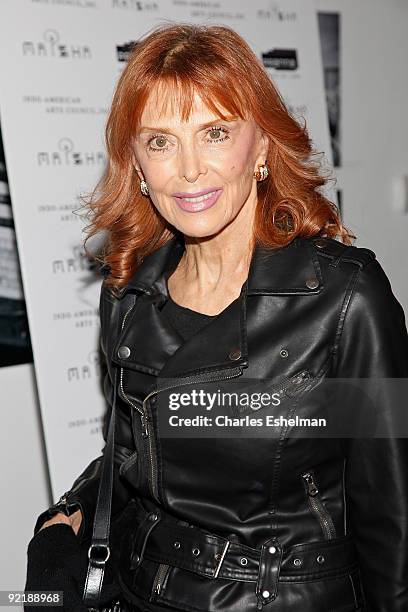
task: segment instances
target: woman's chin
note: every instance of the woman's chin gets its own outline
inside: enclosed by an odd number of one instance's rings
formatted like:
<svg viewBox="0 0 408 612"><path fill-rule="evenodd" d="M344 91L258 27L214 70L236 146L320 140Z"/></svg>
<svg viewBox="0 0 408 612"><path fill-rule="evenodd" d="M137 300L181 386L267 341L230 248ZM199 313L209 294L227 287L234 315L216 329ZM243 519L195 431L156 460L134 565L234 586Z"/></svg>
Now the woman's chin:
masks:
<svg viewBox="0 0 408 612"><path fill-rule="evenodd" d="M224 219L218 221L218 224L216 221L202 218L200 219L196 216L194 219L184 220L182 222L178 219L172 223L177 229L185 235L192 237L201 238L210 237L220 232L227 224Z"/></svg>

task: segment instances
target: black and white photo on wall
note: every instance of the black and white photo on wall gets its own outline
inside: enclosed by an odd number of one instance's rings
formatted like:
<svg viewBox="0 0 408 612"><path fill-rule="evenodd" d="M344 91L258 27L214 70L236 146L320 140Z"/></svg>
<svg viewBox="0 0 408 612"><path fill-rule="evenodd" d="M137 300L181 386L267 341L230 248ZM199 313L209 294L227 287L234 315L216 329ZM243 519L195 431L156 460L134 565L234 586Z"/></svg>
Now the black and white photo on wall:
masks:
<svg viewBox="0 0 408 612"><path fill-rule="evenodd" d="M3 143L0 130L0 367L32 362L33 358L23 289L20 268L8 182Z"/></svg>
<svg viewBox="0 0 408 612"><path fill-rule="evenodd" d="M340 48L341 18L339 13L335 12L322 12L318 11L318 20L321 52L324 76L324 83L327 106L329 127L333 160L333 166L338 167L342 165L341 144L341 85Z"/></svg>

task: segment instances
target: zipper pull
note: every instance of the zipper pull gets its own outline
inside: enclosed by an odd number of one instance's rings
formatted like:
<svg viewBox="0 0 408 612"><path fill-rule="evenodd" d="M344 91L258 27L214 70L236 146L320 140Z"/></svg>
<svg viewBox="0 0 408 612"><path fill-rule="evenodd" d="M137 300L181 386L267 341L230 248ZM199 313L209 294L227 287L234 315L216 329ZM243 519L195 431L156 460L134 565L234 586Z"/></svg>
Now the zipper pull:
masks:
<svg viewBox="0 0 408 612"><path fill-rule="evenodd" d="M53 507L57 509L61 512L65 514L67 516L69 516L68 501L68 492L65 492L54 505Z"/></svg>
<svg viewBox="0 0 408 612"><path fill-rule="evenodd" d="M69 492L65 492L59 499L56 503L55 506L62 506L66 507L68 503L68 497Z"/></svg>
<svg viewBox="0 0 408 612"><path fill-rule="evenodd" d="M145 438L149 436L147 421L147 416L146 414L142 414L141 417L141 422L143 431L142 432L142 437Z"/></svg>
<svg viewBox="0 0 408 612"><path fill-rule="evenodd" d="M303 473L302 477L306 483L307 487L308 493L310 496L314 496L318 493L318 489L315 482L312 474L308 472L304 474Z"/></svg>

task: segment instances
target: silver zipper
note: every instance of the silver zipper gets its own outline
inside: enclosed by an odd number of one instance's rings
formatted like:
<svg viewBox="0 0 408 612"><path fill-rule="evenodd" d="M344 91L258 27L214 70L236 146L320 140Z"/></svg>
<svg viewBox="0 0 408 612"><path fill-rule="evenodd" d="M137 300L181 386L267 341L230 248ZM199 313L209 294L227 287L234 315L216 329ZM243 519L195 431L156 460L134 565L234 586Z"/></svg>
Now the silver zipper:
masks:
<svg viewBox="0 0 408 612"><path fill-rule="evenodd" d="M125 393L123 387L123 374L125 368L121 367L120 372L120 388L123 398L134 408L141 414L141 418L144 432L146 429L144 422L144 415L143 410L131 402ZM121 332L123 332L124 326L128 315L133 308L136 302L136 299L129 307L124 315L121 326Z"/></svg>
<svg viewBox="0 0 408 612"><path fill-rule="evenodd" d="M55 504L56 509L57 508L64 508L67 514L70 510L68 509L70 505L68 501L68 496L70 492L68 491L63 494Z"/></svg>
<svg viewBox="0 0 408 612"><path fill-rule="evenodd" d="M161 591L163 584L169 568L170 566L167 564L160 563L157 571L155 577L152 588L152 594L155 593L153 594L159 595Z"/></svg>
<svg viewBox="0 0 408 612"><path fill-rule="evenodd" d="M332 519L319 496L319 491L313 474L309 471L302 474L302 478L305 484L308 497L309 504L312 511L318 519L322 529L325 539L330 540L336 536L336 531Z"/></svg>
<svg viewBox="0 0 408 612"><path fill-rule="evenodd" d="M302 388L305 382L309 381L311 375L309 370L301 370L296 373L292 376L283 378L280 382L275 384L269 388L269 393L273 393L277 391L279 395L283 395L291 386L295 386L296 390Z"/></svg>
<svg viewBox="0 0 408 612"><path fill-rule="evenodd" d="M280 383L274 387L279 389L280 394L282 394L287 390L290 385L294 384L298 386L298 388L310 379L311 375L309 370L302 370L292 375L294 376L284 378Z"/></svg>

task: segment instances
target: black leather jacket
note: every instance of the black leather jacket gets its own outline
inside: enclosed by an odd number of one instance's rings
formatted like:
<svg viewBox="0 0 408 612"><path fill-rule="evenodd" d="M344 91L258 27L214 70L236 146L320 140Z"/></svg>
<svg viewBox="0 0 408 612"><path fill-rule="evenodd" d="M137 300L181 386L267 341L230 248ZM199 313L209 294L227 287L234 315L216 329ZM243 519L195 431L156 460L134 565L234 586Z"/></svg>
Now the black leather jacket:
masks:
<svg viewBox="0 0 408 612"><path fill-rule="evenodd" d="M166 279L181 257L185 243L176 237L146 259L116 299L102 286L100 305L101 341L108 369L105 381L106 398L110 401L115 371L118 383L113 513L114 517L127 505L129 531L122 540L120 571L122 588L137 601L150 601L149 611L169 609L220 612L266 610L284 612L336 612L345 611L397 612L408 611L408 444L400 425L400 384L408 377L408 341L404 314L372 250L344 245L332 239L318 237L296 239L285 248L267 251L257 246L240 297L185 343L160 310L168 294ZM331 435L283 421L273 434L170 438L159 435L158 406L163 387L184 391L199 384L220 383L224 391L237 390L237 381L266 381L282 401L272 409L273 416L323 418L332 424ZM79 535L83 541L91 535L101 456L88 466L65 495L70 506L80 505L84 518ZM233 416L260 418L272 410L243 407ZM58 507L54 506L39 517L34 531Z"/></svg>

